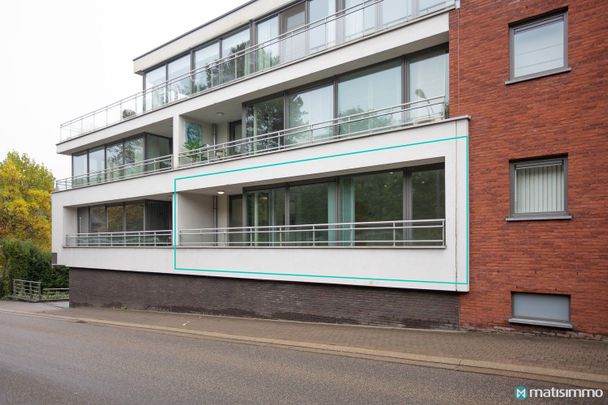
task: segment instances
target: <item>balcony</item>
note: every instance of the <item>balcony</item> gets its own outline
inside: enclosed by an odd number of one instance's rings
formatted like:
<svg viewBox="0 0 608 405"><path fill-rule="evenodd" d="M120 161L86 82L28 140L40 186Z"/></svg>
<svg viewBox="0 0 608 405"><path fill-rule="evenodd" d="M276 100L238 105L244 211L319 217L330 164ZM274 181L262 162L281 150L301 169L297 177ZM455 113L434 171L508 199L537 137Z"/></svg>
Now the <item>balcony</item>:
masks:
<svg viewBox="0 0 608 405"><path fill-rule="evenodd" d="M172 170L173 155L167 155L159 157L148 159L133 163L126 164L109 168L104 170L57 180L55 184L55 191L63 191L83 187L107 183L141 176L156 173L160 173Z"/></svg>
<svg viewBox="0 0 608 405"><path fill-rule="evenodd" d="M136 231L114 232L79 233L65 235L65 247L167 247L172 245L172 230L156 230L154 231Z"/></svg>
<svg viewBox="0 0 608 405"><path fill-rule="evenodd" d="M214 145L209 145L196 149L179 153L178 158L178 165L182 167L195 166L216 163L222 161L312 145L327 142L346 139L399 129L413 125L432 122L446 118L448 109L444 96L424 99L346 116L312 124L300 126Z"/></svg>
<svg viewBox="0 0 608 405"><path fill-rule="evenodd" d="M292 247L323 248L333 247L346 248L369 247L418 248L445 247L445 219L428 219L426 220L408 220L365 222L335 223L244 227L189 229L183 229L179 231L179 245L187 247L288 248Z"/></svg>
<svg viewBox="0 0 608 405"><path fill-rule="evenodd" d="M194 96L202 94L254 75L345 45L412 22L446 10L454 6L455 0L442 0L422 2L415 0L408 0L401 14L380 19L376 8L386 0L377 0L356 5L283 34L271 39L243 49L236 49L232 55L215 61L209 64L192 70L188 73L120 100L107 106L69 121L61 125L60 143L145 114Z"/></svg>

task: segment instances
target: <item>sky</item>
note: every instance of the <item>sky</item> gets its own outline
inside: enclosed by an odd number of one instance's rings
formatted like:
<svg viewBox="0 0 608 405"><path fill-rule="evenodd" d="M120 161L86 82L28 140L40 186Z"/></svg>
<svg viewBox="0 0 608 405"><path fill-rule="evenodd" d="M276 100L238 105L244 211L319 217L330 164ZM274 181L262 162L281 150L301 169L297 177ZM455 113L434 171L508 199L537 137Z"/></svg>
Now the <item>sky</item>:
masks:
<svg viewBox="0 0 608 405"><path fill-rule="evenodd" d="M28 155L51 170L56 178L70 177L70 157L56 154L60 124L142 90L142 77L133 73L132 59L242 4L245 0L209 1L174 0L170 2L151 0L1 0L0 6L0 83L2 96L0 100L0 162L11 149Z"/></svg>

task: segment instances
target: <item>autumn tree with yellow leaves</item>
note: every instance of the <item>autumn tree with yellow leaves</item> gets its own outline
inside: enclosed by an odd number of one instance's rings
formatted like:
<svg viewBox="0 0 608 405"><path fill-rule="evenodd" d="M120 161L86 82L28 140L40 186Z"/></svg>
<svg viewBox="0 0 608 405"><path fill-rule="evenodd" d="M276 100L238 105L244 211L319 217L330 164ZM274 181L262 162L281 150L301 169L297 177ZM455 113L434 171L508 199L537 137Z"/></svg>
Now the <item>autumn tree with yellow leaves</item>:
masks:
<svg viewBox="0 0 608 405"><path fill-rule="evenodd" d="M37 163L25 154L20 154L14 151L8 153L6 157L0 164L0 239L9 238L21 240L28 240L44 250L50 250L51 212L51 198L50 194L53 188L54 178L50 171L43 165Z"/></svg>

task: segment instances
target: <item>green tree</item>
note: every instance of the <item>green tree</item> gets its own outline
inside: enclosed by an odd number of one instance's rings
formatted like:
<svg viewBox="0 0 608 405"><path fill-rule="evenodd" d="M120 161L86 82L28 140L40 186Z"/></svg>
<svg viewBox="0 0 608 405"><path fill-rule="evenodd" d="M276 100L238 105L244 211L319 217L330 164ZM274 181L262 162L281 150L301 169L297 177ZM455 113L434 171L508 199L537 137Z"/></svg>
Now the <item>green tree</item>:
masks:
<svg viewBox="0 0 608 405"><path fill-rule="evenodd" d="M43 165L37 163L26 155L13 151L8 153L5 159L0 164L0 240L9 237L21 240L29 240L44 250L50 250L51 208L51 198L50 194L53 189L54 178L50 171Z"/></svg>

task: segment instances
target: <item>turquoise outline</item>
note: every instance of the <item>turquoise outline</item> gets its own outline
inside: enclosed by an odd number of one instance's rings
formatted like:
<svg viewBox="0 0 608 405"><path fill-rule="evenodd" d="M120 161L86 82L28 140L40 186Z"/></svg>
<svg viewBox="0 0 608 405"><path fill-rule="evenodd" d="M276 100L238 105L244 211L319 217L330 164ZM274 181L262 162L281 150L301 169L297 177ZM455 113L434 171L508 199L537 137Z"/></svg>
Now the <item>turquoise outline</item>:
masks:
<svg viewBox="0 0 608 405"><path fill-rule="evenodd" d="M442 138L406 144L401 144L378 148L348 152L337 154L280 162L248 167L174 178L173 185L173 224L177 223L176 219L177 197L177 181L243 171L279 166L360 154L389 150L426 144L465 139L465 148L466 163L465 167L466 187L465 205L466 215L466 244L465 248L466 254L466 282L423 280L416 280L385 278L309 274L285 273L258 272L235 270L202 269L194 268L185 268L177 267L177 228L173 226L173 263L174 271L193 271L214 273L235 274L252 274L272 276L283 276L298 277L342 279L373 281L405 282L414 283L444 284L455 285L469 285L469 154L468 135L464 135L447 138Z"/></svg>

